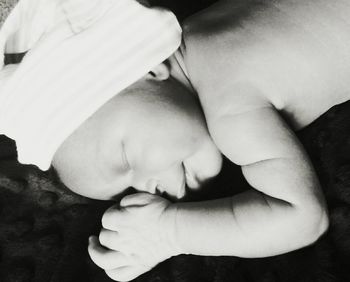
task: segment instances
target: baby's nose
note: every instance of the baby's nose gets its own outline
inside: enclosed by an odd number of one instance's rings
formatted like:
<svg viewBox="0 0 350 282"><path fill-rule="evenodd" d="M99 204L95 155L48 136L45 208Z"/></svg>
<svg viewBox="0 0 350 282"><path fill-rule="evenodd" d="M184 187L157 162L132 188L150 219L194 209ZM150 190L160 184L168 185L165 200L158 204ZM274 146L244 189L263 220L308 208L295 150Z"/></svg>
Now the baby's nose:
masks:
<svg viewBox="0 0 350 282"><path fill-rule="evenodd" d="M157 190L158 182L156 179L147 177L135 177L133 183L134 181L133 186L136 190L146 192L153 194L156 194Z"/></svg>
<svg viewBox="0 0 350 282"><path fill-rule="evenodd" d="M146 181L145 187L146 191L152 194L156 194L158 185L158 180L154 179L150 179Z"/></svg>
<svg viewBox="0 0 350 282"><path fill-rule="evenodd" d="M185 190L185 178L184 171L181 164L176 166L174 166L167 170L157 175L159 177L158 190L161 192L165 192L170 196L176 198L180 198L184 196Z"/></svg>
<svg viewBox="0 0 350 282"><path fill-rule="evenodd" d="M146 172L142 173L138 172L133 175L132 185L136 190L141 191L147 192L153 194L161 193L165 193L170 196L176 198L182 198L185 193L185 178L184 171L182 163L176 164L164 170L156 172L150 173Z"/></svg>

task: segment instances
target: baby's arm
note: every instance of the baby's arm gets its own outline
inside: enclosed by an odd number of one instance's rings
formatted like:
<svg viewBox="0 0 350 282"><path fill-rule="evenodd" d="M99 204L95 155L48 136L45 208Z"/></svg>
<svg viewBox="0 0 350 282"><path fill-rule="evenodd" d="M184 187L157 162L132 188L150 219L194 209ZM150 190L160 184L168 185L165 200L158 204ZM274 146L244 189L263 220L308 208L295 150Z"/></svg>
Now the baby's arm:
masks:
<svg viewBox="0 0 350 282"><path fill-rule="evenodd" d="M315 173L302 147L293 133L273 107L267 106L237 114L227 114L219 117L209 125L215 141L224 155L234 162L242 166L243 175L254 189L230 198L198 203L180 203L171 206L168 216L173 218L175 226L173 239L180 247L183 253L202 255L229 255L245 257L258 257L275 255L301 248L314 242L327 229L328 223L326 207Z"/></svg>
<svg viewBox="0 0 350 282"><path fill-rule="evenodd" d="M172 204L161 197L145 193L139 193L127 196L117 205L106 211L102 219L103 228L98 238L92 238L89 245L90 256L97 265L104 269L111 278L120 281L128 281L146 272L162 261L172 256L180 254L211 255L225 255L247 257L259 257L275 255L301 248L314 242L327 229L328 221L326 206L316 176L308 159L293 133L275 110L271 106L267 106L238 114L224 115L215 120L210 126L214 139L224 154L233 161L241 165L245 177L254 189L232 197L202 202Z"/></svg>

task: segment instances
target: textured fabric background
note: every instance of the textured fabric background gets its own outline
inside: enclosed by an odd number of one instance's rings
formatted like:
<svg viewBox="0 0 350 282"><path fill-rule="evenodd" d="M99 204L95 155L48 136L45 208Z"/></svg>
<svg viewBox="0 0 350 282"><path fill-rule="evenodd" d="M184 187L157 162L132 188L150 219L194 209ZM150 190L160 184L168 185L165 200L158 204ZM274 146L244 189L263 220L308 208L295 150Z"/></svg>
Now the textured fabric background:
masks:
<svg viewBox="0 0 350 282"><path fill-rule="evenodd" d="M16 0L0 0L0 26L1 26L6 17L13 7L18 1Z"/></svg>
<svg viewBox="0 0 350 282"><path fill-rule="evenodd" d="M15 160L16 154L14 142L2 136L0 140L0 282L107 282L111 280L91 262L87 254L87 239L90 234L97 233L100 227L101 214L112 203L106 202L92 201L69 192L57 179L53 171L43 173L32 166L19 165ZM333 108L307 128L299 132L299 136L311 157L322 183L330 210L331 224L329 231L315 244L307 248L289 254L263 259L243 259L231 257L215 257L177 256L159 265L153 270L135 280L141 282L165 282L169 281L184 282L309 282L350 282L350 101ZM224 169L215 183L197 195L189 195L188 200L195 200L220 197L244 190L247 186L238 167L225 163ZM175 10L181 19L211 1L161 1ZM1 16L6 14L15 1L0 0Z"/></svg>

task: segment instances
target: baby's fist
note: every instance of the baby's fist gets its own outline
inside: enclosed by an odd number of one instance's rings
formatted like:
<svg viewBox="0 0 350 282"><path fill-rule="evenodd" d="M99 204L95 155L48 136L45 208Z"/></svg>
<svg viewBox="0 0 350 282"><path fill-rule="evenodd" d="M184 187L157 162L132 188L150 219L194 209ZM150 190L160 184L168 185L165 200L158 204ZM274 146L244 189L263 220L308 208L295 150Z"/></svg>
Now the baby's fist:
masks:
<svg viewBox="0 0 350 282"><path fill-rule="evenodd" d="M105 212L102 219L103 228L100 233L99 242L107 251L103 251L95 247L89 247L89 252L92 259L96 264L106 270L106 272L112 279L121 280L117 275L123 273L123 276L134 278L151 269L156 265L174 255L179 254L172 238L175 226L175 219L172 213L167 212L172 203L161 197L146 193L131 194L121 199L120 206L114 205ZM130 273L126 273L128 269Z"/></svg>

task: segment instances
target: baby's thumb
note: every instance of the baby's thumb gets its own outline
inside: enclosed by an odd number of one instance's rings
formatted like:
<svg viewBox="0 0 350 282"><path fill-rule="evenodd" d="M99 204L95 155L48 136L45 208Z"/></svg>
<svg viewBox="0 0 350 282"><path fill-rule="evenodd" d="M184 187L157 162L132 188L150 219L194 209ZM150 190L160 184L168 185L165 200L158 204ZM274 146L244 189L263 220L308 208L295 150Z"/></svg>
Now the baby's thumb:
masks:
<svg viewBox="0 0 350 282"><path fill-rule="evenodd" d="M136 206L142 206L146 205L150 203L154 197L154 195L147 193L137 193L129 195L128 195L121 199L123 200L120 201L120 205L121 207Z"/></svg>

